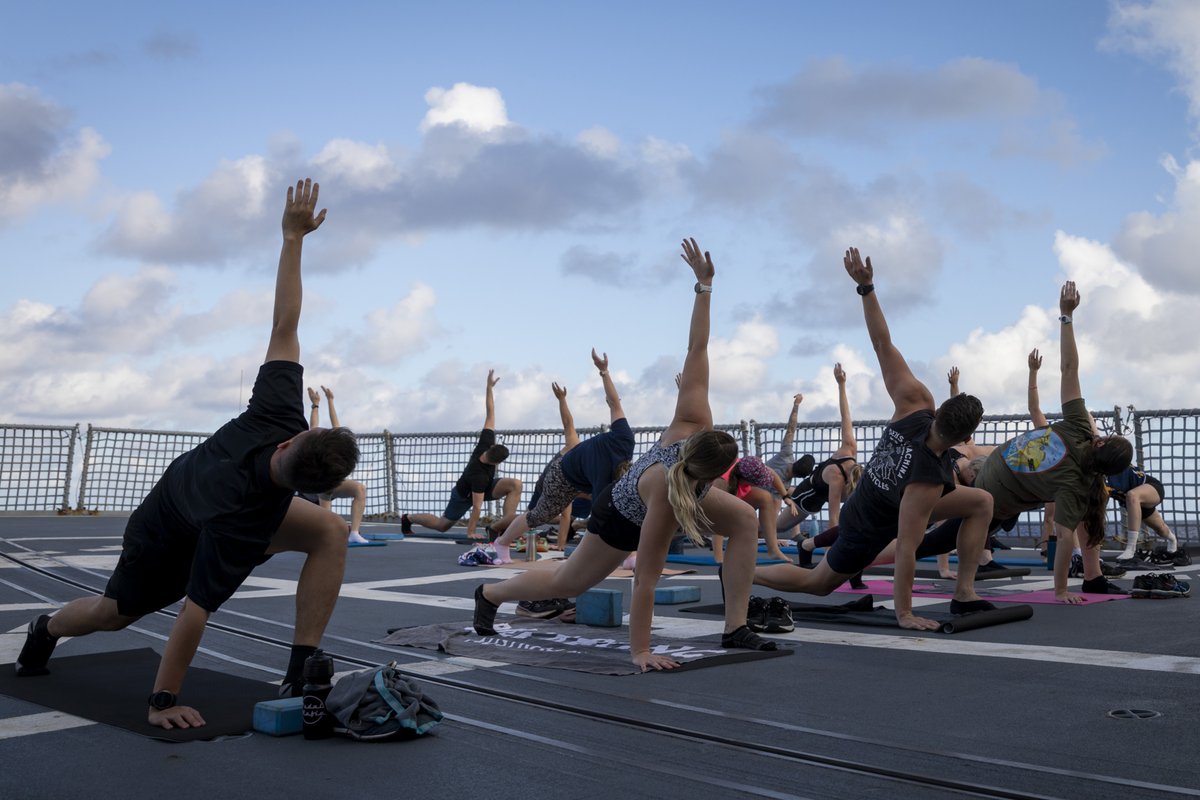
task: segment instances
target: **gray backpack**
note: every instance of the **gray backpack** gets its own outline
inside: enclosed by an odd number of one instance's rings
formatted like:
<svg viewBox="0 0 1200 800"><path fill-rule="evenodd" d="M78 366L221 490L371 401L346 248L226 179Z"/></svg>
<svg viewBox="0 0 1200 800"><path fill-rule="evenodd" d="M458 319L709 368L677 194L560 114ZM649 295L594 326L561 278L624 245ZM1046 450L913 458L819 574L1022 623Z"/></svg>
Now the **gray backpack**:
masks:
<svg viewBox="0 0 1200 800"><path fill-rule="evenodd" d="M374 741L415 736L425 734L442 720L443 716L435 702L424 695L414 683L404 678L393 662L385 666L359 671L343 676L331 689L326 701L327 711L335 717L335 732L355 739Z"/></svg>

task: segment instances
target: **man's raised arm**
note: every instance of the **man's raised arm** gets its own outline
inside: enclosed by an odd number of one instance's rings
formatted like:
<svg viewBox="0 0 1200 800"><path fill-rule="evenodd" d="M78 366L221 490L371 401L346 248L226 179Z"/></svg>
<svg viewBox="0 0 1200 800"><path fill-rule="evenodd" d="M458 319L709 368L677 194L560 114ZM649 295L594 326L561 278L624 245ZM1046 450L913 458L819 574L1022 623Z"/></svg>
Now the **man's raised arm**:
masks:
<svg viewBox="0 0 1200 800"><path fill-rule="evenodd" d="M302 302L301 257L303 237L323 224L326 214L325 209L314 215L319 193L319 185L306 178L294 187L289 187L282 221L283 241L277 274L271 336L264 361L280 360L298 362L300 353L297 331Z"/></svg>

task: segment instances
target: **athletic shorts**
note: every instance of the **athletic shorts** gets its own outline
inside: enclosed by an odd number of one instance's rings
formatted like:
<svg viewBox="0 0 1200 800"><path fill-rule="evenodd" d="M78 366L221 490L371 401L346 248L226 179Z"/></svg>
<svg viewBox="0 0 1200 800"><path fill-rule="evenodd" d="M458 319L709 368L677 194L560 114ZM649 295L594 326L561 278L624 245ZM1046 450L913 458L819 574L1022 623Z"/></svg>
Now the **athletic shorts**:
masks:
<svg viewBox="0 0 1200 800"><path fill-rule="evenodd" d="M120 559L106 586L104 595L117 601L118 613L124 616L140 617L166 607L189 595L201 607L212 614L241 585L255 567L269 560L265 544L217 539L210 536L189 533L162 523L157 504L157 496L153 490L139 508L132 513L126 525Z"/></svg>
<svg viewBox="0 0 1200 800"><path fill-rule="evenodd" d="M449 501L442 515L446 519L452 522L457 521L470 512L472 505L472 500L470 496L464 498L456 489L452 489ZM493 479L485 495L485 501L493 499L493 493L500 479Z"/></svg>
<svg viewBox="0 0 1200 800"><path fill-rule="evenodd" d="M839 528L838 538L827 551L824 560L836 573L854 575L869 566L888 544L896 538L895 531L876 533L866 533L848 528L844 523Z"/></svg>
<svg viewBox="0 0 1200 800"><path fill-rule="evenodd" d="M606 544L616 549L627 552L636 551L640 540L641 526L625 518L613 504L611 492L613 484L609 483L592 502L592 512L588 522L588 531L598 536Z"/></svg>
<svg viewBox="0 0 1200 800"><path fill-rule="evenodd" d="M1154 488L1157 492L1161 502L1165 496L1164 492L1164 488L1162 484L1158 479L1151 476L1146 476L1146 483ZM1156 511L1158 503L1151 505L1142 505L1141 510L1143 518L1148 517Z"/></svg>
<svg viewBox="0 0 1200 800"><path fill-rule="evenodd" d="M526 521L531 529L556 520L578 495L585 491L573 486L565 477L561 467L562 455L556 455L543 471L538 483L540 490L536 493L526 514Z"/></svg>

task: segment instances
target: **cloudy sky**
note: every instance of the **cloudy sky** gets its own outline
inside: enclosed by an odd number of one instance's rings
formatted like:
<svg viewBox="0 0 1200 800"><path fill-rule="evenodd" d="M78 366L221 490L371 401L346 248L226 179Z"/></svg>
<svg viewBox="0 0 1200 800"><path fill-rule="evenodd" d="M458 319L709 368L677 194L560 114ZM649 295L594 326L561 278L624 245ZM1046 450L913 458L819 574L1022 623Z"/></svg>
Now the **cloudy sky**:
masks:
<svg viewBox="0 0 1200 800"><path fill-rule="evenodd" d="M715 258L712 403L718 422L783 420L795 391L806 394L803 419L836 417L832 363L845 364L856 416L875 419L891 412L840 253L852 244L871 256L895 341L939 397L952 364L991 414L1024 410L1026 352L1042 347L1046 406L1057 397L1057 292L1063 279L1077 280L1084 298L1075 320L1091 407L1194 408L1200 396L1200 5L1192 2L812 3L625 2L217 3L122 3L122 14L88 1L27 5L0 30L0 421L212 430L239 410L266 347L284 187L302 175L318 179L329 219L306 243L302 357L309 383L334 387L343 422L362 430L461 430L479 427L486 370L496 369L499 428L558 427L550 381L566 384L579 425L608 420L589 349L607 350L631 423L668 422L690 314L693 277L678 256L681 237L694 236Z"/></svg>

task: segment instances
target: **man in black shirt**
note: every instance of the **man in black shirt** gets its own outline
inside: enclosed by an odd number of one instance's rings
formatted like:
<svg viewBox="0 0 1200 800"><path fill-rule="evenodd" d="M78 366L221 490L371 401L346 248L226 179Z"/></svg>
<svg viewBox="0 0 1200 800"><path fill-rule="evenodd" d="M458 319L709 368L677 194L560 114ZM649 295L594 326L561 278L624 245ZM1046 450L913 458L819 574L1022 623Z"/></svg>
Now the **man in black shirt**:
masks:
<svg viewBox="0 0 1200 800"><path fill-rule="evenodd" d="M504 499L503 517L489 526L493 533L500 535L515 518L522 491L522 480L515 478L496 479L496 467L509 456L508 447L495 444L495 430L493 386L500 380L494 374L494 370L489 370L486 390L484 427L467 466L453 488L446 508L440 516L429 514L403 514L401 518L402 533L411 533L413 524L444 532L469 511L467 534L470 538L477 538L476 529L484 501Z"/></svg>
<svg viewBox="0 0 1200 800"><path fill-rule="evenodd" d="M915 377L893 342L873 284L873 268L869 257L863 262L857 249L852 248L845 253L844 265L862 299L865 321L894 410L857 487L842 509L838 538L821 563L811 571L791 564L756 568L755 583L779 590L827 595L874 560L892 540L896 540L894 600L896 618L901 628L932 630L939 626L935 621L912 615L912 590L917 548L931 519L963 518L958 537L959 571L951 612L964 613L992 607L974 592L974 573L992 515L992 497L982 490L955 485L948 450L972 434L982 417L982 404L971 395L961 394L944 402L935 415L933 398L928 388Z"/></svg>
<svg viewBox="0 0 1200 800"><path fill-rule="evenodd" d="M307 179L288 189L282 224L283 242L277 275L272 328L264 365L260 368L247 409L195 449L176 458L128 520L119 562L102 597L74 599L53 616L43 615L31 625L16 667L20 676L47 674L46 664L59 637L78 637L100 630L118 630L183 598L184 602L166 644L149 701L149 723L165 728L203 726L205 722L198 710L177 702L187 669L199 645L207 620L236 590L255 567L280 551L299 551L307 555L297 588L295 638L283 691L298 691L304 659L317 648L337 598L345 565L345 524L337 515L294 496L296 491L324 493L340 483L353 469L359 456L353 433L343 428L309 430L303 411L303 379L297 331L302 299L301 258L303 237L323 224L326 211L314 215L320 187Z"/></svg>

